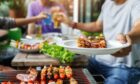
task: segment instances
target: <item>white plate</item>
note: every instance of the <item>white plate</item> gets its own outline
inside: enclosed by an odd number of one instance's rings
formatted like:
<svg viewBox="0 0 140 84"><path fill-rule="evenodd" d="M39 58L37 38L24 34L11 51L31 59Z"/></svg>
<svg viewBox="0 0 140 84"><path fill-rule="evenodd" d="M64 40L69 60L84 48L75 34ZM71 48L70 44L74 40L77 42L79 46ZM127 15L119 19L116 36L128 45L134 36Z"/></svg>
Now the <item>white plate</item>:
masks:
<svg viewBox="0 0 140 84"><path fill-rule="evenodd" d="M72 52L77 54L90 55L99 55L112 54L118 51L123 48L127 47L130 45L128 43L124 44L119 43L121 42L116 41L112 40L114 41L107 41L107 48L81 48L77 46L77 44L76 40L66 40L68 41L64 41L63 46L62 44L59 46L62 46L66 48L68 50Z"/></svg>
<svg viewBox="0 0 140 84"><path fill-rule="evenodd" d="M43 40L33 39L26 39L22 38L21 41L22 43L32 45L43 42Z"/></svg>

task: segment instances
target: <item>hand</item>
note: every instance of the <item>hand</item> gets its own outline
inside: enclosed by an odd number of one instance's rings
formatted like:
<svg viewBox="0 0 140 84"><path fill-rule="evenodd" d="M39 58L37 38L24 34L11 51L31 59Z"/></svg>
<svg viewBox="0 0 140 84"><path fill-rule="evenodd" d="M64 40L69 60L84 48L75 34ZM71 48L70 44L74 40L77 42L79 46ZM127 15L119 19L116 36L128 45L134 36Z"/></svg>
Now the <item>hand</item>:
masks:
<svg viewBox="0 0 140 84"><path fill-rule="evenodd" d="M61 12L61 8L57 6L55 6L51 8L51 14L58 13L56 12Z"/></svg>
<svg viewBox="0 0 140 84"><path fill-rule="evenodd" d="M55 20L59 22L63 22L63 21L66 16L63 12L56 12L58 13L54 13L53 16L53 20Z"/></svg>
<svg viewBox="0 0 140 84"><path fill-rule="evenodd" d="M131 49L132 42L129 36L130 35L125 35L121 34L117 36L117 40L121 42L122 44L129 43L131 45L128 47L124 48L117 52L113 54L112 55L116 57L122 57L126 56L130 53Z"/></svg>
<svg viewBox="0 0 140 84"><path fill-rule="evenodd" d="M38 20L40 20L44 19L48 17L46 13L45 12L41 12L40 14L36 16Z"/></svg>

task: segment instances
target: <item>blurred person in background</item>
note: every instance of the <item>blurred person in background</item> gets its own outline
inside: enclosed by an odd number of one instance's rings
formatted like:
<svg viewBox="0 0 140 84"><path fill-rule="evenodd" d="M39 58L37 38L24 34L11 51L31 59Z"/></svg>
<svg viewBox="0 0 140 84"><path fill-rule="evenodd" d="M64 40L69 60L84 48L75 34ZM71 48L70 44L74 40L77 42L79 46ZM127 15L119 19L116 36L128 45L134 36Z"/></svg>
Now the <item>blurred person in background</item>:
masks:
<svg viewBox="0 0 140 84"><path fill-rule="evenodd" d="M138 84L138 82L140 79L140 0L106 0L103 6L99 17L97 21L89 23L79 23L73 22L69 20L66 17L65 23L74 28L90 32L103 32L104 36L107 41L112 40L117 40L121 42L122 44L127 43L131 44L130 45L130 46L119 51L118 52L111 55L97 55L90 58L89 61L88 69L91 73L95 73L102 74L105 78L105 84Z"/></svg>
<svg viewBox="0 0 140 84"><path fill-rule="evenodd" d="M56 2L54 1L56 0L37 0L33 1L33 2L29 4L27 14L27 18L38 15L40 12L45 12L50 15L51 15L51 19L52 18L52 14L56 11L62 12L66 14L64 7L60 4ZM43 21L39 21L39 22L29 24L28 27L28 35L36 34L35 33L35 25L40 25L42 28L42 33L55 32L59 32L60 34L61 30L60 28L55 28L55 26L54 28L55 24L56 23L52 22L48 25L44 24L44 22Z"/></svg>
<svg viewBox="0 0 140 84"><path fill-rule="evenodd" d="M13 1L9 2L9 17L17 19L15 18L25 18L26 16L26 11L24 3L24 0L20 0L15 2ZM27 33L27 25L21 25L23 26L19 26L16 28L20 28L22 32L23 35Z"/></svg>

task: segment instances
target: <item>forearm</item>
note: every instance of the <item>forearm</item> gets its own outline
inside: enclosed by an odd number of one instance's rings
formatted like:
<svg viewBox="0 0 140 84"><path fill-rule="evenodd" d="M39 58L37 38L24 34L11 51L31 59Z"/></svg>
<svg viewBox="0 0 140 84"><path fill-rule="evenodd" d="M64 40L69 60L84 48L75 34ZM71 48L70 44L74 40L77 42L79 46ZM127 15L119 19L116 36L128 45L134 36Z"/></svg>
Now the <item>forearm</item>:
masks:
<svg viewBox="0 0 140 84"><path fill-rule="evenodd" d="M89 32L102 32L102 27L97 24L95 23L97 22L94 22L90 23L77 23L77 29L82 30Z"/></svg>
<svg viewBox="0 0 140 84"><path fill-rule="evenodd" d="M102 22L98 21L89 23L76 23L68 19L68 20L65 21L65 23L74 28L77 29L89 32L102 32L103 28Z"/></svg>
<svg viewBox="0 0 140 84"><path fill-rule="evenodd" d="M135 26L134 27L128 34L133 44L138 43L140 43L140 22Z"/></svg>
<svg viewBox="0 0 140 84"><path fill-rule="evenodd" d="M15 26L18 26L28 24L34 22L41 20L40 19L36 17L30 17L32 18L23 19L25 18L15 19L15 24L16 22Z"/></svg>

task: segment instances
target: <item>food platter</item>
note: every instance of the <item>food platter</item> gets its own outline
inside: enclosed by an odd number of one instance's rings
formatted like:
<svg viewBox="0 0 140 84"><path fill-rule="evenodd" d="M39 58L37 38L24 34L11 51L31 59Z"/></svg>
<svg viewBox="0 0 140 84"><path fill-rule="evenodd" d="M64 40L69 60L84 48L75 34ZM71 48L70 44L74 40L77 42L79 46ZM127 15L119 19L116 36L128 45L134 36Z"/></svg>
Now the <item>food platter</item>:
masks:
<svg viewBox="0 0 140 84"><path fill-rule="evenodd" d="M112 54L120 50L120 49L128 47L130 45L128 43L124 44L122 44L118 41L112 40L106 42L107 46L106 48L83 48L76 46L78 45L76 40L66 40L68 41L64 41L62 46L62 43L61 46L65 47L67 49L72 52L76 53L77 54L81 54L89 56L90 55L99 55Z"/></svg>
<svg viewBox="0 0 140 84"><path fill-rule="evenodd" d="M20 41L18 49L23 52L31 53L33 52L37 52L41 49L39 48L40 44L44 41L43 40L31 39L21 39L21 41Z"/></svg>

